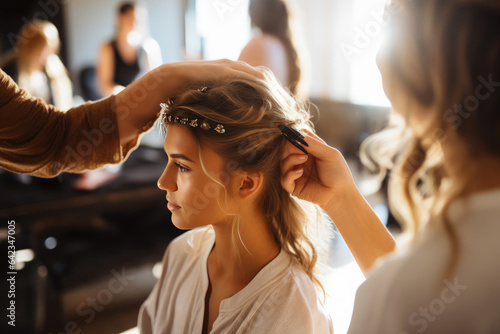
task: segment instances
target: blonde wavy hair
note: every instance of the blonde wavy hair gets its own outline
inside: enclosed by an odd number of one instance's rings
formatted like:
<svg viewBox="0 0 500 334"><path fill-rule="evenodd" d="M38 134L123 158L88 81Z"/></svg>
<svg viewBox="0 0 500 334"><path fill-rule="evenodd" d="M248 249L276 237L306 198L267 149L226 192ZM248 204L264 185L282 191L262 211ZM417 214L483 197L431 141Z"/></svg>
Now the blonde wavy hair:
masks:
<svg viewBox="0 0 500 334"><path fill-rule="evenodd" d="M19 73L18 84L21 88L31 91L31 83L30 78L31 74L37 70L39 65L33 55L45 49L49 53L46 62L43 68L45 71L50 82L50 86L53 99L52 103L60 109L65 110L73 106L73 93L72 84L69 78L66 68L58 56L60 45L59 33L55 25L50 22L41 20L34 20L25 24L20 31L19 35L17 48L4 58L5 63L15 59Z"/></svg>
<svg viewBox="0 0 500 334"><path fill-rule="evenodd" d="M397 97L406 110L397 110L407 122L394 122L389 129L367 139L362 146L363 160L370 166L378 166L383 175L386 169L391 169L389 184L389 199L392 211L401 223L415 235L420 226L434 216L442 223L447 234L452 252L445 275L451 275L456 266L460 248L456 233L447 216L448 207L455 199L463 197L472 180L464 176L461 182L451 183L445 168L441 143L447 139L447 131L454 131L467 146L470 152L500 156L500 95L497 90L485 99L479 99L477 90L482 80L500 80L500 2L496 0L393 0L399 12L393 15L393 23L384 55L387 63L387 75L395 88ZM406 124L420 106L428 110L431 118L422 135L416 136ZM463 104L467 111L455 109L456 104ZM403 140L393 140L398 134ZM393 145L398 142L403 145Z"/></svg>
<svg viewBox="0 0 500 334"><path fill-rule="evenodd" d="M321 214L316 206L293 197L283 189L280 183L281 175L280 162L286 142L277 126L283 124L299 129L308 129L313 131L309 113L303 104L289 95L281 86L272 74L268 73L266 80L243 78L222 79L209 82L197 83L169 102L165 115L209 120L224 125L225 133L220 134L212 130L208 131L186 125L192 132L200 148L201 143L208 145L216 151L228 164L250 172L262 172L264 176L264 187L259 204L275 239L281 248L297 260L314 283L324 291L318 275L318 255L324 253L318 249L322 245L320 236L324 236ZM234 218L233 231L233 242L239 239L239 216L231 214ZM167 131L168 123L164 121L163 126ZM220 181L213 180L223 187Z"/></svg>

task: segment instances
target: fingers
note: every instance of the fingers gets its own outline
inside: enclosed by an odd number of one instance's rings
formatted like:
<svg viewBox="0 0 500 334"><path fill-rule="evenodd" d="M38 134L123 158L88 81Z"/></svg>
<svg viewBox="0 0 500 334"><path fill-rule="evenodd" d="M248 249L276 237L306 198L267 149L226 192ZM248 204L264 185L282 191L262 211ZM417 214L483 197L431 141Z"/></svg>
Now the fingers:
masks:
<svg viewBox="0 0 500 334"><path fill-rule="evenodd" d="M309 136L310 136L323 143L326 144L326 142L316 134L312 132L307 129L303 129L302 132L303 132Z"/></svg>
<svg viewBox="0 0 500 334"><path fill-rule="evenodd" d="M283 173L287 172L291 169L297 169L296 166L302 164L306 162L308 158L308 156L302 153L303 154L292 154L285 158L281 161L281 169Z"/></svg>
<svg viewBox="0 0 500 334"><path fill-rule="evenodd" d="M332 161L336 159L339 153L336 149L330 146L323 140L318 136L311 132L305 130L301 132L304 134L304 139L308 144L307 150L309 154L322 161ZM283 158L287 158L290 154L300 154L301 152L298 148L288 143L287 144L284 149Z"/></svg>
<svg viewBox="0 0 500 334"><path fill-rule="evenodd" d="M281 182L283 188L288 192L292 194L294 193L296 186L295 181L303 175L304 169L305 168L298 166L307 162L308 156L302 153L303 154L293 154L289 156L281 161L281 169L282 173Z"/></svg>
<svg viewBox="0 0 500 334"><path fill-rule="evenodd" d="M283 153L282 158L283 159L287 158L288 156L293 154L300 155L304 155L304 153L302 151L292 144L288 142L286 142Z"/></svg>
<svg viewBox="0 0 500 334"><path fill-rule="evenodd" d="M283 174L282 175L281 180L281 184L284 189L289 193L293 195L295 194L296 188L296 180L300 178L303 174L304 172L303 168L302 168L294 170L295 169L293 169Z"/></svg>

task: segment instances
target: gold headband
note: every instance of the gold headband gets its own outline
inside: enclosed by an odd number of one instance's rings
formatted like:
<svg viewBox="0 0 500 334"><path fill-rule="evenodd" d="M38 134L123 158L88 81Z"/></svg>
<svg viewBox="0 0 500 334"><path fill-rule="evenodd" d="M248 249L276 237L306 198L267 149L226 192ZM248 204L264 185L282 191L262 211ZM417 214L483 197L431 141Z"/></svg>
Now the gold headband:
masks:
<svg viewBox="0 0 500 334"><path fill-rule="evenodd" d="M199 118L192 118L175 116L167 114L168 106L166 103L161 103L160 105L163 116L163 122L168 123L175 124L188 125L194 128L199 126L203 130L207 131L212 129L220 134L224 134L225 130L224 125L220 124L216 124L212 122L207 119L205 119L199 123Z"/></svg>

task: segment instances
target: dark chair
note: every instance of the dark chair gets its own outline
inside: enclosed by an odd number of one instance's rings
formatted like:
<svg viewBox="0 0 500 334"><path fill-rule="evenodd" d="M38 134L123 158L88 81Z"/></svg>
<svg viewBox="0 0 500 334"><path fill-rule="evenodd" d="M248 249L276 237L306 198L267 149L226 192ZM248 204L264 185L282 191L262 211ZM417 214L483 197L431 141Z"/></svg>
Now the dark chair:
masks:
<svg viewBox="0 0 500 334"><path fill-rule="evenodd" d="M92 101L101 99L103 96L98 90L97 85L96 70L94 66L85 66L80 72L79 78L79 82L84 100L92 100Z"/></svg>

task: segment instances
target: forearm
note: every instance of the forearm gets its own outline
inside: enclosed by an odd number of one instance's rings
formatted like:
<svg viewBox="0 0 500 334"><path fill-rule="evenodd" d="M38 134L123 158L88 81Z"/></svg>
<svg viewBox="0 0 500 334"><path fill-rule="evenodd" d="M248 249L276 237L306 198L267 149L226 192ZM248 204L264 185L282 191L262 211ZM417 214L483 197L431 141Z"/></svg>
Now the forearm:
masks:
<svg viewBox="0 0 500 334"><path fill-rule="evenodd" d="M120 141L123 146L137 137L148 126L155 120L160 109L159 104L168 101L182 85L182 80L181 76L176 69L175 64L166 64L146 74L141 78L127 87L116 96L116 108L118 127L120 135Z"/></svg>
<svg viewBox="0 0 500 334"><path fill-rule="evenodd" d="M324 209L334 223L341 234L358 264L362 271L366 275L377 259L391 252L395 249L396 244L392 236L354 185L349 191L343 192L341 196L335 197L335 200L328 204Z"/></svg>
<svg viewBox="0 0 500 334"><path fill-rule="evenodd" d="M25 91L20 88L0 69L0 167L13 172L29 174L41 177L54 177L63 171L80 172L85 170L99 168L108 163L118 163L127 152L120 149L118 132L114 121L115 117L113 110L115 96L96 102L88 103L62 112L38 99L31 96Z"/></svg>

